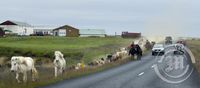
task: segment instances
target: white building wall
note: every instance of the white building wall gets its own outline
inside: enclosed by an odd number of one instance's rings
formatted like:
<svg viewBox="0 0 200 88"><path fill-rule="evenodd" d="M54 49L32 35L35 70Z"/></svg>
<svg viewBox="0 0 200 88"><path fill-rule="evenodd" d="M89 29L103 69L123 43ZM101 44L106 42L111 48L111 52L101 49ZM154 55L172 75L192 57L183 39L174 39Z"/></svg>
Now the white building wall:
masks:
<svg viewBox="0 0 200 88"><path fill-rule="evenodd" d="M59 29L58 31L58 35L61 36L66 36L66 29Z"/></svg>
<svg viewBox="0 0 200 88"><path fill-rule="evenodd" d="M24 27L22 28L28 30L27 31L23 30L25 31L23 32L26 36L27 35L33 34L33 27Z"/></svg>
<svg viewBox="0 0 200 88"><path fill-rule="evenodd" d="M66 29L61 29L57 30L54 30L53 33L54 36L66 36Z"/></svg>
<svg viewBox="0 0 200 88"><path fill-rule="evenodd" d="M16 33L18 35L28 35L33 34L33 27L26 27L14 25L1 25L1 28L2 26L4 30L9 30L13 32L11 33Z"/></svg>
<svg viewBox="0 0 200 88"><path fill-rule="evenodd" d="M16 33L17 35L18 31L18 27L17 26L9 25L10 26L5 25L1 25L1 27L5 30L9 30L13 32L11 33Z"/></svg>

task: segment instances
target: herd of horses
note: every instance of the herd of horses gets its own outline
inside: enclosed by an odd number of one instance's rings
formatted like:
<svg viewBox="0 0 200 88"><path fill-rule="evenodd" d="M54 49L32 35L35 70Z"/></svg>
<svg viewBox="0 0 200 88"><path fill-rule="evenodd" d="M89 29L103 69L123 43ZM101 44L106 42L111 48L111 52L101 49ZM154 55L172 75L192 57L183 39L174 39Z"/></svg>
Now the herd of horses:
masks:
<svg viewBox="0 0 200 88"><path fill-rule="evenodd" d="M16 79L18 83L22 83L21 82L19 79L19 74L22 73L23 75L23 81L26 82L27 82L27 75L28 77L27 72L30 71L31 71L32 77L32 81L36 81L38 78L38 72L35 67L34 64L34 60L30 57L17 56L13 56L12 58L11 56L11 72L15 72L16 74ZM66 60L65 62L64 56L60 51L56 51L54 52L55 58L53 62L55 70L55 77L59 76L58 75L58 74L62 74L66 67Z"/></svg>
<svg viewBox="0 0 200 88"><path fill-rule="evenodd" d="M17 56L13 56L12 58L11 56L11 72L15 72L16 74L16 79L18 83L22 83L21 82L19 79L19 74L22 73L23 75L23 82L27 82L27 78L28 74L27 76L28 71L30 71L32 75L31 78L32 76L32 81L36 81L38 78L38 72L35 67L34 64L34 60L30 57ZM88 66L93 66L102 65L106 63L112 62L122 59L123 57L129 55L127 54L132 54L133 56L133 53L139 55L137 56L141 56L140 52L136 52L135 49L130 49L130 52L129 52L124 48L122 48L121 51L117 52L116 53L112 55L108 55L106 59L102 58L98 60L96 60L88 64ZM64 70L65 72L66 66L66 61L63 54L59 51L55 51L54 54L55 58L53 62L54 66L54 76L57 77L59 75L63 74ZM77 66L74 67L74 69L78 69L81 68L82 63L78 63Z"/></svg>
<svg viewBox="0 0 200 88"><path fill-rule="evenodd" d="M16 79L18 83L22 82L19 80L19 74L22 73L23 75L23 82L27 82L27 73L30 71L32 75L32 81L36 81L38 78L38 72L35 67L34 64L34 60L30 57L17 56L13 56L12 58L11 56L11 72L15 72L16 74ZM88 66L92 66L103 65L103 64L113 62L119 60L124 58L122 57L128 56L130 56L129 55L134 57L135 55L140 59L142 55L142 49L138 44L134 45L133 44L128 48L130 49L125 48L121 48L120 51L116 52L113 54L107 55L106 58L101 58L97 60L95 60L90 63L88 63ZM63 74L66 68L66 61L63 54L62 55L61 51L55 51L54 54L55 58L53 62L54 68L54 76L57 77L59 75ZM86 67L87 66L81 63L78 63L75 67L74 65L74 69L78 69L82 67Z"/></svg>

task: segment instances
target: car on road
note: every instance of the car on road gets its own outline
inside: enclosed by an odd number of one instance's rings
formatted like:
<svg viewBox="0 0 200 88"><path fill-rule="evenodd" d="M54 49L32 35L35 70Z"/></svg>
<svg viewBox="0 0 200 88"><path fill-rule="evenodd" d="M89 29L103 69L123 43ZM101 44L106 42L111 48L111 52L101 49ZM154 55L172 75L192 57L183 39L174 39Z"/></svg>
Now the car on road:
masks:
<svg viewBox="0 0 200 88"><path fill-rule="evenodd" d="M167 36L165 39L165 44L167 45L168 44L172 44L172 37L171 36Z"/></svg>
<svg viewBox="0 0 200 88"><path fill-rule="evenodd" d="M152 53L153 57L155 55L164 55L165 53L165 49L163 44L155 44L152 49Z"/></svg>
<svg viewBox="0 0 200 88"><path fill-rule="evenodd" d="M186 41L184 40L179 40L175 43L180 44L184 44L182 45L186 46Z"/></svg>

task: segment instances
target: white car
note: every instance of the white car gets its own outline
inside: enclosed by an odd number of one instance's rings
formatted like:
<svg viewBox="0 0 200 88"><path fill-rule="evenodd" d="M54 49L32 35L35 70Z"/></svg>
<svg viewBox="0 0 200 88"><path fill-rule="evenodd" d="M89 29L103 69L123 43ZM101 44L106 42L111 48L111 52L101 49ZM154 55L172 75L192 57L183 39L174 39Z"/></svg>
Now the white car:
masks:
<svg viewBox="0 0 200 88"><path fill-rule="evenodd" d="M165 49L163 44L155 44L152 49L152 53L153 57L155 55L164 55L165 53Z"/></svg>

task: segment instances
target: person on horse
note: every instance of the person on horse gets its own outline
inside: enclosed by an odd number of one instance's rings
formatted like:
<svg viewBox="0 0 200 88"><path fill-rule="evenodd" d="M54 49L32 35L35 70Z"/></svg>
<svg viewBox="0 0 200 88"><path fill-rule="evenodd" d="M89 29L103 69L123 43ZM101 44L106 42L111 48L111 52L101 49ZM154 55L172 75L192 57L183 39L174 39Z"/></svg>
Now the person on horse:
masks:
<svg viewBox="0 0 200 88"><path fill-rule="evenodd" d="M129 54L130 55L134 57L136 55L137 55L137 59L140 60L142 55L142 50L138 44L134 44L134 42L133 42L130 47Z"/></svg>

